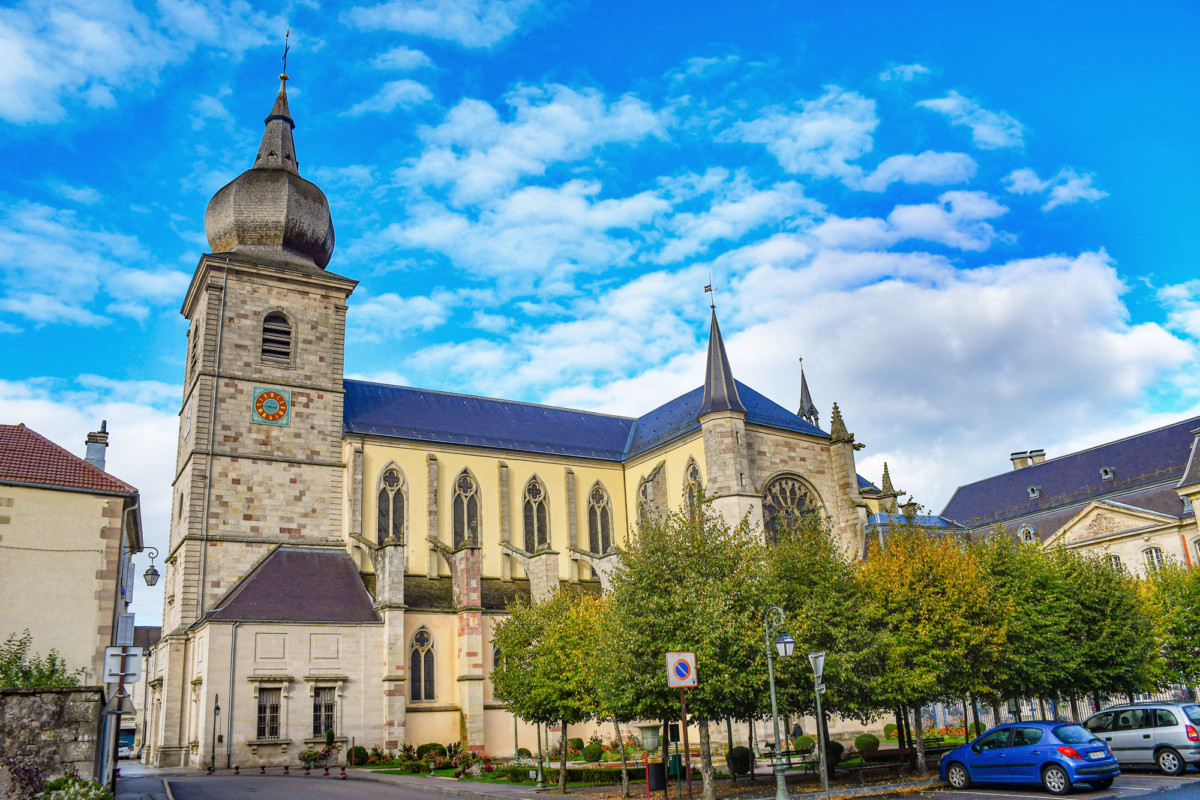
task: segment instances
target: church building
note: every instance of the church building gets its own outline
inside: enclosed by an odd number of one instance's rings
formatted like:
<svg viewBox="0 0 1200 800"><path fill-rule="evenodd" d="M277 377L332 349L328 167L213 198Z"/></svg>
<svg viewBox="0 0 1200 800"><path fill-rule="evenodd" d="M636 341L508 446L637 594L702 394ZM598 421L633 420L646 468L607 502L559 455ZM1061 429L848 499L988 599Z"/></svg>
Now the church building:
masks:
<svg viewBox="0 0 1200 800"><path fill-rule="evenodd" d="M166 766L294 764L300 751L321 746L330 727L338 742L395 749L406 743L451 742L502 757L535 745L534 728L516 720L491 695L492 629L513 598L541 598L566 582L601 592L639 516L679 507L700 488L732 522L748 516L767 531L798 508L821 511L848 552L862 552L868 517L896 500L856 474L855 442L834 405L829 432L822 430L805 384L799 416L735 379L713 309L704 384L636 418L346 379L343 372L347 302L357 282L329 271L335 235L327 199L298 169L284 75L253 166L215 194L204 221L212 252L201 256L181 310L188 324L162 629L150 676L149 763Z"/></svg>

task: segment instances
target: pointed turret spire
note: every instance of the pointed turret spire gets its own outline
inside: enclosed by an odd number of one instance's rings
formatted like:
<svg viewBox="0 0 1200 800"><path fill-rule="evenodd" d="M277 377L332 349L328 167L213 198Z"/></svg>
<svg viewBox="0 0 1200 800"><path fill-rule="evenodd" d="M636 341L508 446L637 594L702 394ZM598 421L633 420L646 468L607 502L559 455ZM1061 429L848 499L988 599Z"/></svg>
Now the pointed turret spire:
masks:
<svg viewBox="0 0 1200 800"><path fill-rule="evenodd" d="M881 483L882 487L881 494L888 495L895 495L899 494L894 488L889 472L888 464L885 461Z"/></svg>
<svg viewBox="0 0 1200 800"><path fill-rule="evenodd" d="M283 169L299 175L292 132L296 126L290 115L286 90L287 74L283 73L279 76L281 85L270 113L265 121L266 128L253 166L256 168Z"/></svg>
<svg viewBox="0 0 1200 800"><path fill-rule="evenodd" d="M703 416L711 412L730 411L745 413L746 409L740 400L727 356L716 315L715 308L712 309L706 373L703 401L698 416Z"/></svg>
<svg viewBox="0 0 1200 800"><path fill-rule="evenodd" d="M801 394L800 405L797 415L802 419L809 422L816 427L819 427L819 412L812 400L804 373L803 366L803 358L800 359L801 369Z"/></svg>
<svg viewBox="0 0 1200 800"><path fill-rule="evenodd" d="M831 444L848 443L852 445L854 450L861 450L866 446L855 441L854 434L848 431L837 403L835 402L832 410L830 428Z"/></svg>

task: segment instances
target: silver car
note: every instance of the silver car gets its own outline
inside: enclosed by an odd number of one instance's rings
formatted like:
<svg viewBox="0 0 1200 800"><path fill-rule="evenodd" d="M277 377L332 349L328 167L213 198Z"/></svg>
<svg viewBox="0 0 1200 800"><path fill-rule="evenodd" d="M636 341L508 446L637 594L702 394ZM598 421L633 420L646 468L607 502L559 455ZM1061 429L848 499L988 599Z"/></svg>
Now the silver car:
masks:
<svg viewBox="0 0 1200 800"><path fill-rule="evenodd" d="M1084 727L1108 744L1121 766L1156 765L1161 772L1170 775L1182 775L1189 763L1200 768L1200 704L1148 702L1115 706L1093 715L1084 722Z"/></svg>

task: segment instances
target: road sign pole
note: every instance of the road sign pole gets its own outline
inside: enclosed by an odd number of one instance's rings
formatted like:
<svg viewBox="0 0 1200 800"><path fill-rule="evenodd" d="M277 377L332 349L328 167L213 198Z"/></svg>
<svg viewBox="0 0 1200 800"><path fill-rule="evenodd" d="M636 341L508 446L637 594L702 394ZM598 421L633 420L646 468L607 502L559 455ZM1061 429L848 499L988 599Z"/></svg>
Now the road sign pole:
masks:
<svg viewBox="0 0 1200 800"><path fill-rule="evenodd" d="M681 711L681 734L684 752L684 756L688 796L689 800L693 798L692 780L690 764L690 748L688 738L688 727L685 694L686 688L680 687Z"/></svg>

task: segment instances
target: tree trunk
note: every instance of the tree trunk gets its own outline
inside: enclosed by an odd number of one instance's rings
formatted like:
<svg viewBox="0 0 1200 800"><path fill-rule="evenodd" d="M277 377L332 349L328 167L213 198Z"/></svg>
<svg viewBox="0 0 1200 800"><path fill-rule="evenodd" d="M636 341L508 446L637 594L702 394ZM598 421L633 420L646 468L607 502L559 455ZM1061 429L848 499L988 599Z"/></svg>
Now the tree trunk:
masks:
<svg viewBox="0 0 1200 800"><path fill-rule="evenodd" d="M620 749L621 757L622 781L622 797L626 798L630 797L629 778L627 765L627 761L624 748L624 741L622 737L619 725L615 717L612 719L617 736L617 745Z"/></svg>
<svg viewBox="0 0 1200 800"><path fill-rule="evenodd" d="M1081 721L1078 704L1076 695L1071 694L1070 701L1073 721L1077 722Z"/></svg>
<svg viewBox="0 0 1200 800"><path fill-rule="evenodd" d="M703 800L716 800L715 786L709 725L706 717L696 717L695 721L698 726L700 738L701 772L703 784Z"/></svg>
<svg viewBox="0 0 1200 800"><path fill-rule="evenodd" d="M963 704L963 717L964 737L964 741L970 741L970 721L968 703L968 701L965 697L962 702Z"/></svg>
<svg viewBox="0 0 1200 800"><path fill-rule="evenodd" d="M726 754L726 758L727 768L730 773L732 782L736 787L737 781L737 777L734 773L729 763L729 752L734 748L734 743L731 718L726 717L727 735L727 740L728 744Z"/></svg>
<svg viewBox="0 0 1200 800"><path fill-rule="evenodd" d="M904 727L904 722L899 707L894 710L895 718L897 745L899 754L902 760L905 756Z"/></svg>
<svg viewBox="0 0 1200 800"><path fill-rule="evenodd" d="M980 720L978 702L974 696L970 697L974 724L967 741L969 741L980 735L982 726Z"/></svg>
<svg viewBox="0 0 1200 800"><path fill-rule="evenodd" d="M1042 718L1044 720L1051 719L1048 715L1046 706L1045 699L1039 696L1038 700Z"/></svg>
<svg viewBox="0 0 1200 800"><path fill-rule="evenodd" d="M560 760L559 791L562 794L566 794L568 742L567 727L565 719L562 723L560 739L560 748L561 756Z"/></svg>
<svg viewBox="0 0 1200 800"><path fill-rule="evenodd" d="M916 742L917 766L919 776L922 778L928 777L928 769L925 754L922 721L921 717L922 715L920 706L914 706L912 710L913 712L913 720Z"/></svg>
<svg viewBox="0 0 1200 800"><path fill-rule="evenodd" d="M903 726L903 733L905 745L905 751L910 754L913 752L913 744L911 726L909 714L907 706L901 706Z"/></svg>

